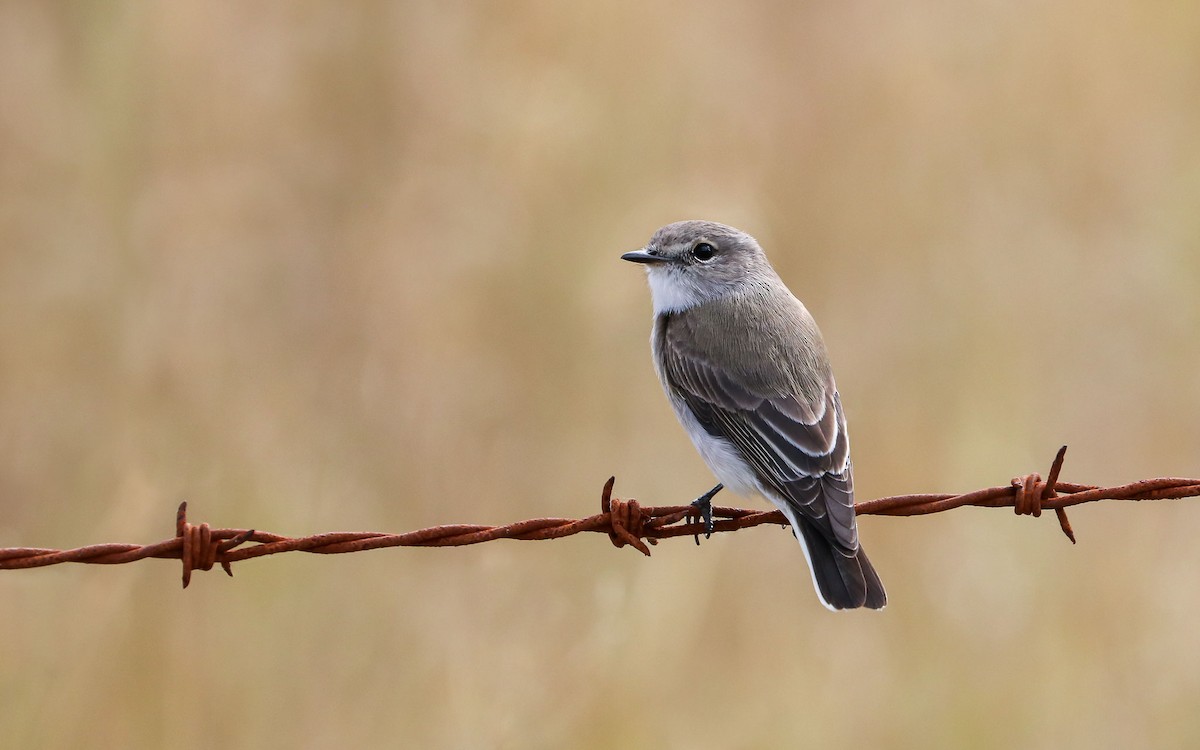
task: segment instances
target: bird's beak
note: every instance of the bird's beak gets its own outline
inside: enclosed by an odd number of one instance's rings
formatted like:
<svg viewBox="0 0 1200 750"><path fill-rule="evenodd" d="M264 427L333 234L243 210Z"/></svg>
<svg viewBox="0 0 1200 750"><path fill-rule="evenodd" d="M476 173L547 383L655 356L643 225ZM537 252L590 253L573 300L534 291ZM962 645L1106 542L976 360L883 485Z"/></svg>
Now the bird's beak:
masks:
<svg viewBox="0 0 1200 750"><path fill-rule="evenodd" d="M644 250L635 250L637 251L628 252L622 255L621 259L632 262L643 264L655 264L667 261L668 259L661 256L649 253Z"/></svg>

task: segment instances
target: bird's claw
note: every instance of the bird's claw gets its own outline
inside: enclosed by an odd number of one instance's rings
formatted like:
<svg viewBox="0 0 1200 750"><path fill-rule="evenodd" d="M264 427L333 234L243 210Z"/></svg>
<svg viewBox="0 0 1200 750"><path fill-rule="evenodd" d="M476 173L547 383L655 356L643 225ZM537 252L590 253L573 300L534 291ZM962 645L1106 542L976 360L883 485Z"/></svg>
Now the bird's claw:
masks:
<svg viewBox="0 0 1200 750"><path fill-rule="evenodd" d="M715 527L712 508L712 498L723 488L723 484L719 484L692 502L691 505L695 510L694 514L689 511L689 520L694 517L703 521L705 529L705 535L706 539L711 537ZM697 546L699 543L699 534L694 536Z"/></svg>

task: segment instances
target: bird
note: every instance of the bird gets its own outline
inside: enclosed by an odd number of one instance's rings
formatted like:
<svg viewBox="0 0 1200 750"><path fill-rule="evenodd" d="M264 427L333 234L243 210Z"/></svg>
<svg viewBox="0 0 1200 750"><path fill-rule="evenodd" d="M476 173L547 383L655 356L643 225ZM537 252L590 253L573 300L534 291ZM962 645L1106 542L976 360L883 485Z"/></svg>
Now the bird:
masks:
<svg viewBox="0 0 1200 750"><path fill-rule="evenodd" d="M623 254L621 259L645 266L654 312L651 340L654 367L676 416L719 483L694 501L710 535L713 529L711 499L725 487L743 496L761 495L784 513L804 553L818 598L829 610L881 609L888 603L885 589L859 540L855 516L853 475L845 415L824 341L812 315L775 272L759 243L750 235L733 227L712 221L688 220L661 226L643 248Z"/></svg>

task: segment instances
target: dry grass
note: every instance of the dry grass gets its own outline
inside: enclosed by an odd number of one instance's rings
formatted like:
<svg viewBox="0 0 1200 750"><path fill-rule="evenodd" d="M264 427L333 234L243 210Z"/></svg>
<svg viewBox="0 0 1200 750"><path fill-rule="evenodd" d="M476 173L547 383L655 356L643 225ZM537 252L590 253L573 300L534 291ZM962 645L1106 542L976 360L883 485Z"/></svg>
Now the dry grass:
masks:
<svg viewBox="0 0 1200 750"><path fill-rule="evenodd" d="M602 479L616 472L619 493L661 504L692 498L711 482L658 392L648 353L649 299L638 271L616 260L664 222L696 216L751 229L825 329L852 425L860 495L971 489L1044 467L1061 441L1073 446L1064 479L1104 484L1163 474L1200 476L1200 15L1190 4L724 3L47 3L0 3L0 546L158 540L184 495L196 520L297 534L592 513ZM184 595L170 563L0 574L0 747L266 747L626 748L1194 746L1200 739L1200 642L1197 637L1200 505L1183 503L1081 508L1072 516L1081 544L1067 546L1053 521L968 510L933 519L865 519L862 533L893 597L886 613L830 615L815 602L795 541L766 529L660 547L652 561L596 538L451 550L398 550L333 559L290 556L247 564L235 581L202 575Z"/></svg>

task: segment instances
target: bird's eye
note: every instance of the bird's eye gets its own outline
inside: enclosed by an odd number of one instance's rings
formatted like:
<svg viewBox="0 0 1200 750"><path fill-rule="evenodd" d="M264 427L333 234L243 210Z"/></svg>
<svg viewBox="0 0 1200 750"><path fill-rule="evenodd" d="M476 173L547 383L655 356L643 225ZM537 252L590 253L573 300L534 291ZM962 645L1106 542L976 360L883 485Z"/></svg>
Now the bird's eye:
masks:
<svg viewBox="0 0 1200 750"><path fill-rule="evenodd" d="M716 250L712 244L706 242L702 242L695 245L691 251L691 255L697 260L703 262L711 260L715 254Z"/></svg>

